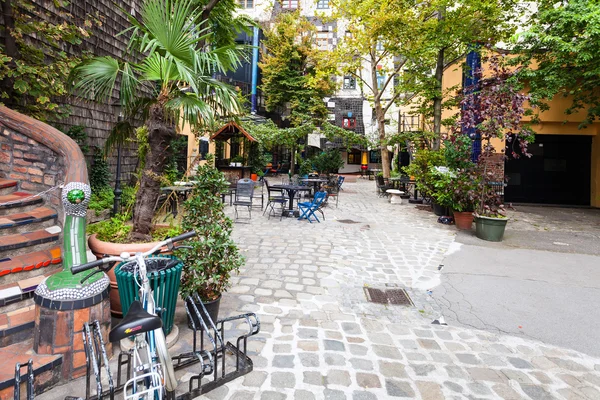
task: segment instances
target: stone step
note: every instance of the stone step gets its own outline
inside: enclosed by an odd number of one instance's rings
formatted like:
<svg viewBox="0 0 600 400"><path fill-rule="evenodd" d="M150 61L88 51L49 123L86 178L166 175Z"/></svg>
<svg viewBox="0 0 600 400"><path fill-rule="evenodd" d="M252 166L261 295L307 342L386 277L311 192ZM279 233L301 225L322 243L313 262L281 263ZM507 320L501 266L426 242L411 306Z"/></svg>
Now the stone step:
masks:
<svg viewBox="0 0 600 400"><path fill-rule="evenodd" d="M61 369L63 361L63 355L38 355L33 350L33 338L29 340L2 348L0 348L0 381L0 400L14 400L14 383L15 367L16 363L27 364L28 360L32 358L35 379L34 384L36 395L57 383L61 377ZM21 372L22 377L21 394L26 393L26 367L22 367Z"/></svg>
<svg viewBox="0 0 600 400"><path fill-rule="evenodd" d="M27 192L18 191L5 195L0 195L0 215L6 215L14 212L15 208L21 211L28 211L33 209L37 207L44 200L40 197L29 197L34 194Z"/></svg>
<svg viewBox="0 0 600 400"><path fill-rule="evenodd" d="M60 239L61 227L56 226L46 228L24 233L20 233L0 236L0 259L3 259L12 255L15 254L15 250L21 249L27 247L31 251L44 250L51 247L46 244L56 242ZM23 254L23 250L17 253Z"/></svg>
<svg viewBox="0 0 600 400"><path fill-rule="evenodd" d="M0 348L6 347L26 340L32 337L35 323L35 304L33 303L33 299L28 299L20 308L0 314Z"/></svg>
<svg viewBox="0 0 600 400"><path fill-rule="evenodd" d="M18 187L18 181L9 179L0 178L0 195L6 195L12 193L16 191Z"/></svg>
<svg viewBox="0 0 600 400"><path fill-rule="evenodd" d="M0 216L0 235L6 235L26 232L33 230L32 225L35 224L35 228L45 228L54 225L58 216L56 211L47 207L38 207L30 211L26 211L8 215Z"/></svg>
<svg viewBox="0 0 600 400"><path fill-rule="evenodd" d="M0 313L7 312L4 307L31 297L38 285L44 278L53 274L63 269L58 265L52 265L42 270L35 269L30 271L11 274L2 278L2 286L0 286Z"/></svg>

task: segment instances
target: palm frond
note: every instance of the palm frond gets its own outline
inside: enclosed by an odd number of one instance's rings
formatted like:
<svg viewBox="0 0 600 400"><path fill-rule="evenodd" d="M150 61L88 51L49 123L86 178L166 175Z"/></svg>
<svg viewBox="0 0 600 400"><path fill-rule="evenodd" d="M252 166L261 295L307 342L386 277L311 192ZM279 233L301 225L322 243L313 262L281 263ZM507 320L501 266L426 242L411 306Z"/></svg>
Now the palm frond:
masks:
<svg viewBox="0 0 600 400"><path fill-rule="evenodd" d="M106 56L107 57L96 57L86 61L74 68L69 79L73 86L74 93L81 97L83 97L100 102L104 101L112 96L116 81L118 77L122 72L119 62L114 58Z"/></svg>
<svg viewBox="0 0 600 400"><path fill-rule="evenodd" d="M135 130L133 126L128 119L117 123L110 132L105 143L104 148L104 152L105 156L109 156L113 150L119 146L123 146L129 138L133 138Z"/></svg>

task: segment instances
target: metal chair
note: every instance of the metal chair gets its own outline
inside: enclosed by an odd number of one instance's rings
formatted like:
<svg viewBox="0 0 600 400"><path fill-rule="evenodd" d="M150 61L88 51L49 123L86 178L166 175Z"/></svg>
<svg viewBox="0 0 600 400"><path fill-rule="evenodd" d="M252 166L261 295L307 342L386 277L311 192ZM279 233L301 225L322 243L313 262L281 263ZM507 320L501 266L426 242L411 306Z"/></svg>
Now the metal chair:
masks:
<svg viewBox="0 0 600 400"><path fill-rule="evenodd" d="M284 189L276 189L271 187L267 179L264 179L264 182L267 189L267 203L262 214L266 213L270 205L271 209L268 214L269 220L271 215L275 212L274 204L280 204L281 208L281 213L280 220L282 219L284 212L285 205L288 201L283 190Z"/></svg>
<svg viewBox="0 0 600 400"><path fill-rule="evenodd" d="M321 205L325 200L327 196L327 192L317 192L314 197L312 202L303 202L298 204L298 207L301 213L302 213L298 219L299 220L306 218L312 224L311 217L314 217L317 222L321 222L315 214L316 211L320 211L322 214L322 210L320 210Z"/></svg>
<svg viewBox="0 0 600 400"><path fill-rule="evenodd" d="M235 208L235 219L237 220L239 217L238 210L238 206L243 206L248 208L249 218L251 220L251 210L253 201L254 183L251 179L245 178L238 180L236 189L235 194L235 200L233 204Z"/></svg>
<svg viewBox="0 0 600 400"><path fill-rule="evenodd" d="M385 192L389 189L393 189L393 185L390 185L388 182L387 184L385 180L382 175L378 175L377 177L376 175L376 181L377 187L379 191L378 197L384 197L389 195Z"/></svg>

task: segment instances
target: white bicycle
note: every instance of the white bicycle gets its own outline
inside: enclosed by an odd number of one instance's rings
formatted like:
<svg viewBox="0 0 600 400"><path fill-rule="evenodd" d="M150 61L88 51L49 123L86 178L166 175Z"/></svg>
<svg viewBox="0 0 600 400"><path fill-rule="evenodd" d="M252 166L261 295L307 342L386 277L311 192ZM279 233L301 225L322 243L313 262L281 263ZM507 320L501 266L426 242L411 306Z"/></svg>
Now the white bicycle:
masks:
<svg viewBox="0 0 600 400"><path fill-rule="evenodd" d="M99 270L93 272L81 281L100 271L108 271L118 262L127 262L132 269L139 288L139 301L134 301L121 322L110 330L109 341L114 342L133 336L134 344L132 350L132 376L125 384L123 390L125 400L172 400L176 399L175 391L177 386L177 381L172 361L168 351L161 320L157 313L156 305L147 275L147 264L159 259L150 257L165 247L172 252L174 248L174 243L188 239L197 234L193 231L165 240L146 252L133 255L124 252L119 256L110 256L88 263L71 267L71 272L74 274L99 267ZM167 262L163 269L171 268L171 264ZM169 259L161 258L162 262ZM175 264L180 261L174 260Z"/></svg>

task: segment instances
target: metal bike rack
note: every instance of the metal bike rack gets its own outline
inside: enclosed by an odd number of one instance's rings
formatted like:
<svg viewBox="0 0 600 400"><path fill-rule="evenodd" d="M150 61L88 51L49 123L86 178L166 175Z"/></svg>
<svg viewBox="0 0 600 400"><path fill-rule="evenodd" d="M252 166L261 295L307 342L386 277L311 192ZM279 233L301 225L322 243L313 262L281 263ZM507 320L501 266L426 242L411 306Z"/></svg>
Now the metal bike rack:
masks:
<svg viewBox="0 0 600 400"><path fill-rule="evenodd" d="M27 376L26 374L27 382L26 390L27 392L26 400L33 400L35 396L34 391L34 379L33 362L31 358L26 364L17 363L15 366L14 389L14 400L21 400L21 390L20 386L22 379L21 372L21 368L27 366Z"/></svg>
<svg viewBox="0 0 600 400"><path fill-rule="evenodd" d="M248 313L213 321L201 301L198 297L194 299L188 298L200 304L200 308L196 307L193 301L185 301L186 312L190 318L193 332L193 347L192 351L173 356L172 360L175 371L200 363L199 372L190 378L188 392L177 395L176 400L190 400L200 395L208 392L252 371L253 367L252 361L247 354L247 339L260 331L260 322L255 313ZM86 358L86 400L92 400L115 399L115 394L122 392L126 381L132 377L132 350L118 354L117 365L116 385L114 384L98 320L90 323L86 323L83 335ZM236 321L246 322L248 331L238 337L235 345L229 342L224 342L225 332L225 323L230 323ZM102 371L103 367L106 373L108 388L104 388L102 382ZM94 373L96 393L91 394L92 385L91 377ZM69 396L64 400L77 400L84 399ZM196 316L200 326L196 326L192 315Z"/></svg>

